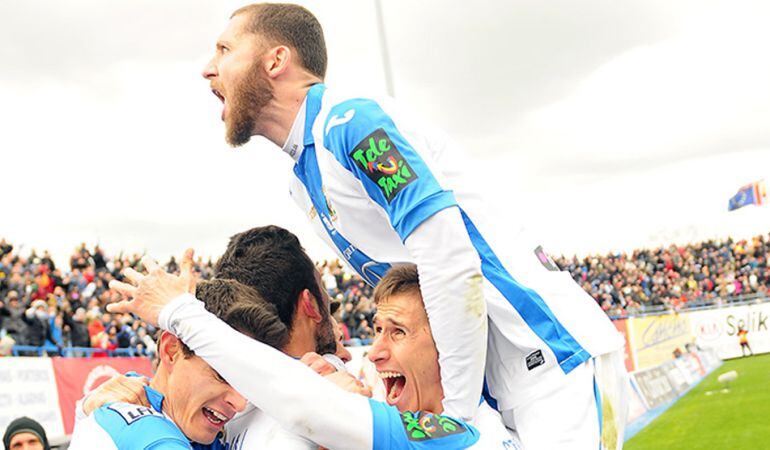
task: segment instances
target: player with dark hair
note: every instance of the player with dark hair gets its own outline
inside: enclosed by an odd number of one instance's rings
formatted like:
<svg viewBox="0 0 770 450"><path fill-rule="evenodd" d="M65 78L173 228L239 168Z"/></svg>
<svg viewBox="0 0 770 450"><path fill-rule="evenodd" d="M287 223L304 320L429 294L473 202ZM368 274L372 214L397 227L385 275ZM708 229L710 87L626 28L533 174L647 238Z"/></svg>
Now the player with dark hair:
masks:
<svg viewBox="0 0 770 450"><path fill-rule="evenodd" d="M77 422L69 449L129 450L147 448L190 449L192 443L211 444L229 421L246 407L246 400L227 383L221 376L174 335L163 331L158 342L158 367L149 385L144 388L149 406L119 402L113 402L102 405L89 416ZM196 294L233 327L255 339L262 339L269 345L282 345L287 337L286 329L277 318L274 308L260 299L254 290L231 280L219 280L201 285ZM243 318L236 312L247 306L251 317ZM244 323L272 324L268 327L243 327Z"/></svg>
<svg viewBox="0 0 770 450"><path fill-rule="evenodd" d="M234 279L257 290L263 298L274 305L282 322L286 325L293 338L286 350L288 354L299 357L310 351L321 354L334 353L337 346L329 311L329 300L319 282L315 266L302 247L297 237L286 229L271 225L250 229L232 236L227 248L215 265L214 274L216 278Z"/></svg>

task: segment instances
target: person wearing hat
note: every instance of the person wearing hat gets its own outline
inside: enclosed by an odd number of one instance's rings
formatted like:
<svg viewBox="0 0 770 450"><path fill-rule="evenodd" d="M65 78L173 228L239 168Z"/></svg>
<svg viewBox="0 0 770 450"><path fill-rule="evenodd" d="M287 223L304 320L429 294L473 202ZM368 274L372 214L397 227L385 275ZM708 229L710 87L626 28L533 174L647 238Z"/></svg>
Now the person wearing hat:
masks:
<svg viewBox="0 0 770 450"><path fill-rule="evenodd" d="M44 429L38 422L28 417L21 417L11 422L4 433L3 442L5 450L50 450L50 446Z"/></svg>

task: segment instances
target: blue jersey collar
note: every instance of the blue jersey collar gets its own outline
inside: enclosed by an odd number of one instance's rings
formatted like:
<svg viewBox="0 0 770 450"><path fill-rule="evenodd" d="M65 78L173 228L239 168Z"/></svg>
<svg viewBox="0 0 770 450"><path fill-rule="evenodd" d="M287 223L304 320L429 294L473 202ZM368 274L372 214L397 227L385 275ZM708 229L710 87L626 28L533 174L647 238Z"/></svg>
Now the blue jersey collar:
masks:
<svg viewBox="0 0 770 450"><path fill-rule="evenodd" d="M304 137L303 146L314 145L314 139L312 131L313 125L321 109L321 108L323 94L327 88L323 83L319 83L312 86L308 91L306 101L306 111Z"/></svg>
<svg viewBox="0 0 770 450"><path fill-rule="evenodd" d="M162 404L164 399L164 395L149 386L145 385L144 387L147 398L152 408L159 412L162 412Z"/></svg>

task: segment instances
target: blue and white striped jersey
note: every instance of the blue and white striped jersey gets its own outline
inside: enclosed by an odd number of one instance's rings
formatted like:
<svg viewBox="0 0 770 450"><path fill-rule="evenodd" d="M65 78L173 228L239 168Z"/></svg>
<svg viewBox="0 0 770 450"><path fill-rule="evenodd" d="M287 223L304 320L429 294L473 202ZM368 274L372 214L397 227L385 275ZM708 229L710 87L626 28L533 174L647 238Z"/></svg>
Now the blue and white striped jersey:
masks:
<svg viewBox="0 0 770 450"><path fill-rule="evenodd" d="M196 449L174 423L162 413L163 395L146 385L145 391L151 407L118 402L106 404L93 412L90 416L77 422L69 449L74 450L151 450Z"/></svg>
<svg viewBox="0 0 770 450"><path fill-rule="evenodd" d="M515 199L508 205L487 205L473 187L473 180L465 178L460 151L441 133L404 114L388 98L380 101L342 95L319 84L310 88L283 149L295 160L291 196L312 222L317 233L369 283L374 285L392 264L411 262L418 265L422 293L439 353L446 413L469 419L474 413L485 376L490 398L501 411L528 402L589 358L620 349L624 342L594 300L552 262L539 244L526 236L517 225L495 217L495 209L515 208Z"/></svg>

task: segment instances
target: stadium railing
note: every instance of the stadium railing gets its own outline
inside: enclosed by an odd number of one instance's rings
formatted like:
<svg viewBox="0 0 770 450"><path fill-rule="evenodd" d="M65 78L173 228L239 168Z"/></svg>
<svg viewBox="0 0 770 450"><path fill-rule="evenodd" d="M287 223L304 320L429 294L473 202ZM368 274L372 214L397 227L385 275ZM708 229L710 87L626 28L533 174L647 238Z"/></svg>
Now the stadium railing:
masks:
<svg viewBox="0 0 770 450"><path fill-rule="evenodd" d="M96 353L105 354L110 357L124 357L147 356L141 354L132 348L121 348L113 350L107 350L98 348L84 347L68 347L60 348L53 346L41 346L13 345L11 352L12 356L41 356L50 355L66 357L92 357Z"/></svg>
<svg viewBox="0 0 770 450"><path fill-rule="evenodd" d="M625 314L627 315L609 315L610 319L614 320L635 317L642 317L654 315L659 315L663 313L673 313L687 311L693 311L713 309L762 303L770 301L768 294L756 293L752 294L712 298L708 299L698 299L688 302L683 306L679 308L674 308L667 305L642 306L641 311Z"/></svg>

